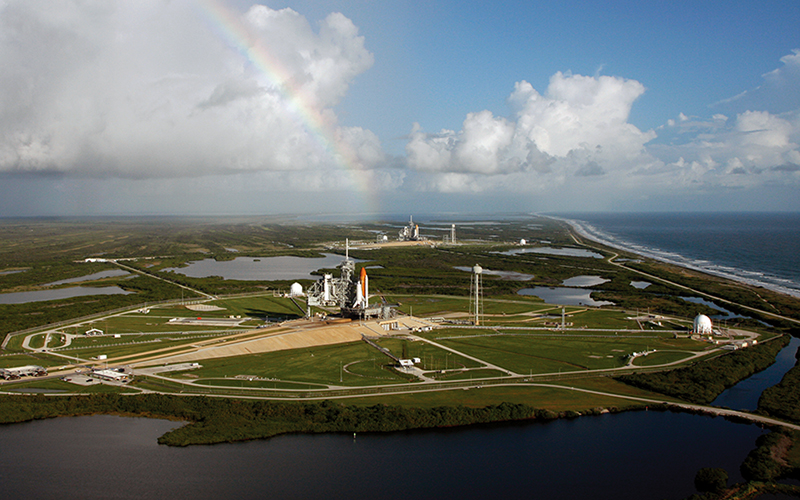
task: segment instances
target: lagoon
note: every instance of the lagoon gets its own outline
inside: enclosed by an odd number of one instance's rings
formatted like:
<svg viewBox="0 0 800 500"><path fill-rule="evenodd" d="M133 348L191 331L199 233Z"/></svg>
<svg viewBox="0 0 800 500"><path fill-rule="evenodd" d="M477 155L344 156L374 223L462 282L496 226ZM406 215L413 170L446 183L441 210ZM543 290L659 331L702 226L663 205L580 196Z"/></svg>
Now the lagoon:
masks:
<svg viewBox="0 0 800 500"><path fill-rule="evenodd" d="M79 277L66 279L53 282L42 285L40 286L53 286L72 283L97 280L112 277L121 277L131 274L126 270L116 269L99 272Z"/></svg>
<svg viewBox="0 0 800 500"><path fill-rule="evenodd" d="M563 285L569 287L583 287L599 285L607 282L611 280L597 276L581 275L582 276L577 276L567 279L562 282Z"/></svg>
<svg viewBox="0 0 800 500"><path fill-rule="evenodd" d="M0 304L19 304L44 301L57 300L82 296L99 295L111 295L120 294L127 295L135 292L126 291L117 286L95 287L88 287L79 286L73 287L25 292L4 293L0 295Z"/></svg>
<svg viewBox="0 0 800 500"><path fill-rule="evenodd" d="M335 254L323 254L326 256L319 258L306 258L290 256L268 257L238 257L229 261L219 261L212 259L206 259L189 263L186 267L163 269L195 278L205 278L211 276L219 276L224 279L254 281L292 280L318 278L310 273L322 269L335 268L342 263L345 257ZM350 259L356 262L362 262L356 259Z"/></svg>
<svg viewBox="0 0 800 500"><path fill-rule="evenodd" d="M514 249L503 252L497 252L506 255L516 255L530 253L560 256L581 257L604 258L601 254L584 249L574 248L533 247L535 248L524 248Z"/></svg>
<svg viewBox="0 0 800 500"><path fill-rule="evenodd" d="M534 287L532 288L525 288L518 291L518 295L535 296L541 298L548 304L581 306L596 306L613 305L613 303L608 301L598 301L591 298L590 295L593 290L584 288L578 288L560 287L556 288L550 287Z"/></svg>

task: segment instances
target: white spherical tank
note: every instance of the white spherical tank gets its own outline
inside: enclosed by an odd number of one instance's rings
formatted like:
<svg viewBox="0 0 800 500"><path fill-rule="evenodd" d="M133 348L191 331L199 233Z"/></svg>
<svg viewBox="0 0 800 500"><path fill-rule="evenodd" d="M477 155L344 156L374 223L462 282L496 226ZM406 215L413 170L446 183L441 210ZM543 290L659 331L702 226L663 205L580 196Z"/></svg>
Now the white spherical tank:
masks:
<svg viewBox="0 0 800 500"><path fill-rule="evenodd" d="M291 285L290 290L290 295L293 296L299 296L303 294L303 290L302 285L296 282Z"/></svg>
<svg viewBox="0 0 800 500"><path fill-rule="evenodd" d="M480 265L476 264L473 268L474 275L475 274L482 274L482 268Z"/></svg>
<svg viewBox="0 0 800 500"><path fill-rule="evenodd" d="M712 328L712 324L711 320L708 316L701 314L696 316L693 322L693 333L700 335L710 335L713 333Z"/></svg>
<svg viewBox="0 0 800 500"><path fill-rule="evenodd" d="M524 239L521 239L519 243L522 247L523 246L527 244L527 241Z"/></svg>

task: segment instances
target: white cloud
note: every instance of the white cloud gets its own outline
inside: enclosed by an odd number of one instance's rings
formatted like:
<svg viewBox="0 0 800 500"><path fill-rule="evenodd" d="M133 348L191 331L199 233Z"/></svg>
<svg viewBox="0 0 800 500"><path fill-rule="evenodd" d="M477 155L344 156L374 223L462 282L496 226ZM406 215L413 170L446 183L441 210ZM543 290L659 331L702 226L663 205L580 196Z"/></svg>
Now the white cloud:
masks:
<svg viewBox="0 0 800 500"><path fill-rule="evenodd" d="M546 92L541 94L525 81L517 83L508 101L513 111L510 118L495 117L488 111L468 114L460 132L444 130L437 134L425 134L416 124L406 147L409 166L426 175L408 180L417 190L450 193L515 193L553 201L567 197L586 206L609 207L635 199L704 196L739 190L762 191L770 186L796 185L800 180L800 109L785 109L779 114L756 108L701 117L681 112L658 129L661 136L657 142L655 131L643 132L628 122L632 105L645 89L639 82L608 76L586 76L556 73L551 79ZM767 82L757 94L763 97L792 81L800 64L800 51L782 58L783 67L764 76ZM740 96L738 103L755 102ZM792 93L800 86L799 78Z"/></svg>
<svg viewBox="0 0 800 500"><path fill-rule="evenodd" d="M117 176L134 178L191 176L240 171L328 169L345 160L352 168L373 168L385 159L378 138L368 130L340 127L332 108L343 98L354 78L372 65L373 57L352 22L340 13L329 14L315 31L304 17L291 9L274 10L255 5L242 16L211 2L207 10L191 2L146 0L134 2L104 0L49 2L33 0L0 3L0 166L0 171L59 172L95 176Z"/></svg>
<svg viewBox="0 0 800 500"><path fill-rule="evenodd" d="M656 136L654 132L644 132L627 122L632 104L645 90L639 82L608 76L590 77L558 73L552 77L545 96L541 95L526 81L518 82L508 100L514 112L513 120L493 116L489 111L468 114L459 132L444 130L436 135L425 135L416 124L406 147L409 165L418 170L440 172L463 172L479 174L504 174L523 171L545 173L558 169L568 169L575 175L599 175L643 160L646 155L643 145Z"/></svg>

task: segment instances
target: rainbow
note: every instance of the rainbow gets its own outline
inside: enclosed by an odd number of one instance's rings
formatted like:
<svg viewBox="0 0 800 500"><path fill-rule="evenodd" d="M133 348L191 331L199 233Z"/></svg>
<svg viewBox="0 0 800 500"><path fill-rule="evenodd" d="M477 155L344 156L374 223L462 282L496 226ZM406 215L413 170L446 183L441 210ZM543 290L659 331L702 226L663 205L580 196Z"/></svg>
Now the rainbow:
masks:
<svg viewBox="0 0 800 500"><path fill-rule="evenodd" d="M294 83L293 75L250 30L242 20L240 14L230 9L217 0L204 0L199 3L202 13L217 34L230 46L244 57L279 90L283 97L287 112L315 139L322 151L332 159L334 164L351 179L360 197L356 210L362 213L366 212L373 213L377 212L377 198L374 190L368 184L369 175L357 168L356 155L350 148L341 146L335 125L321 113L313 103L311 96L307 95L300 86Z"/></svg>

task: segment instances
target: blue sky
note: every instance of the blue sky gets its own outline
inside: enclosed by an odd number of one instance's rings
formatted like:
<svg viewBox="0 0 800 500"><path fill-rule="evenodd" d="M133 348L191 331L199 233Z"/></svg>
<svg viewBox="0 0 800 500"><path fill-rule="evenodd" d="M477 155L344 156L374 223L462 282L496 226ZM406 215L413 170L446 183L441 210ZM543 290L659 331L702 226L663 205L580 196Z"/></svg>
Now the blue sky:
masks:
<svg viewBox="0 0 800 500"><path fill-rule="evenodd" d="M289 212L379 212L657 210L800 210L800 9L797 1L611 2L483 2L317 1L275 2L223 1L59 2L0 0L0 64L10 70L0 77L0 216L114 214L248 214ZM237 46L236 36L250 44L251 53Z"/></svg>

